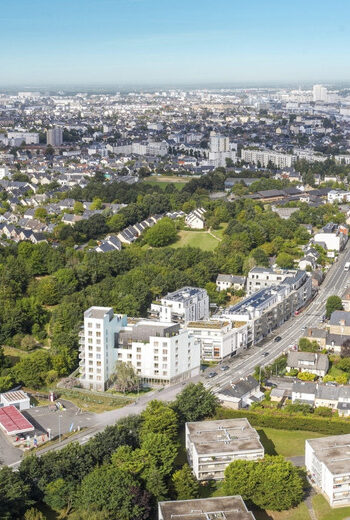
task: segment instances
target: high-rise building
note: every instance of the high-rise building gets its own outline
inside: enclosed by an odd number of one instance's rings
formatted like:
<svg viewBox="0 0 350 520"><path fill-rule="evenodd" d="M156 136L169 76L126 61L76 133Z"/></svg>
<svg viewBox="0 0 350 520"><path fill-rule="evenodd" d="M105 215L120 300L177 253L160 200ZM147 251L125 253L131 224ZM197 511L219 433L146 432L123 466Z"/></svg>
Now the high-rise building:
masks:
<svg viewBox="0 0 350 520"><path fill-rule="evenodd" d="M47 130L47 143L48 145L57 146L61 146L63 143L63 130L60 128L55 127L51 129Z"/></svg>
<svg viewBox="0 0 350 520"><path fill-rule="evenodd" d="M229 152L230 150L230 145L229 138L215 133L216 132L212 132L210 133L209 146L210 152Z"/></svg>
<svg viewBox="0 0 350 520"><path fill-rule="evenodd" d="M316 102L318 101L327 102L328 98L328 92L327 88L322 85L314 85L313 88L313 101Z"/></svg>

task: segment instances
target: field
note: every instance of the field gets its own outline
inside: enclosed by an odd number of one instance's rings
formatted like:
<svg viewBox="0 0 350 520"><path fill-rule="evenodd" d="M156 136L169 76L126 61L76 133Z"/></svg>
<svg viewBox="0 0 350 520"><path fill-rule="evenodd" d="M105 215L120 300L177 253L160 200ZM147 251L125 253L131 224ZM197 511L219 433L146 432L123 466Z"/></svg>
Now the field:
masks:
<svg viewBox="0 0 350 520"><path fill-rule="evenodd" d="M350 507L332 509L329 505L325 498L321 495L313 496L312 503L316 514L317 520L347 520L347 518L350 518Z"/></svg>
<svg viewBox="0 0 350 520"><path fill-rule="evenodd" d="M154 186L156 185L160 186L163 190L167 186L172 184L179 190L183 188L188 181L189 183L190 177L187 179L183 177L171 176L161 176L159 177L155 176L151 176L149 177L145 177L143 182Z"/></svg>
<svg viewBox="0 0 350 520"><path fill-rule="evenodd" d="M95 413L101 413L105 411L108 411L123 407L131 403L132 399L121 397L111 397L95 395L72 390L65 390L59 389L62 399L66 399L74 404L79 408L84 411Z"/></svg>
<svg viewBox="0 0 350 520"><path fill-rule="evenodd" d="M320 433L304 431L292 431L267 428L262 429L258 428L257 430L260 436L260 439L264 447L267 454L274 455L278 454L287 457L300 456L305 454L305 440L307 439L321 437Z"/></svg>
<svg viewBox="0 0 350 520"><path fill-rule="evenodd" d="M254 513L256 520L311 520L311 518L305 503L302 503L297 507L287 511L278 512L264 511L257 511L259 512L254 511Z"/></svg>
<svg viewBox="0 0 350 520"><path fill-rule="evenodd" d="M178 232L179 237L178 240L170 246L174 248L178 248L188 246L199 248L205 251L212 251L216 248L220 241L219 239L215 238L206 231L193 231L182 230Z"/></svg>

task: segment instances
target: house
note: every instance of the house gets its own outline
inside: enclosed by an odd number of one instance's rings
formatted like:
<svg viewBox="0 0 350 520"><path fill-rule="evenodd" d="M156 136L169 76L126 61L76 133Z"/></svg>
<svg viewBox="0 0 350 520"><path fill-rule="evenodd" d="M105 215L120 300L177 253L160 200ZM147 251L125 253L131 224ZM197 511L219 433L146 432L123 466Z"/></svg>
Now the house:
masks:
<svg viewBox="0 0 350 520"><path fill-rule="evenodd" d="M349 312L350 310L350 289L348 288L347 288L344 293L342 297L342 300L343 310Z"/></svg>
<svg viewBox="0 0 350 520"><path fill-rule="evenodd" d="M205 219L204 214L205 216L206 210L203 208L197 208L191 212L186 216L185 221L186 225L192 229L204 229L205 227Z"/></svg>
<svg viewBox="0 0 350 520"><path fill-rule="evenodd" d="M306 440L305 445L305 465L312 485L322 492L329 502L332 507L342 507L350 505L350 455L349 451L350 439L350 433L343 435L339 435Z"/></svg>
<svg viewBox="0 0 350 520"><path fill-rule="evenodd" d="M237 419L231 419L207 421L195 422L187 422L185 425L185 433L186 449L189 463L192 468L193 472L198 480L222 480L224 477L224 472L227 466L234 460L257 460L264 457L264 449L260 441L258 433L251 426L246 418L241 418Z"/></svg>
<svg viewBox="0 0 350 520"><path fill-rule="evenodd" d="M321 377L325 376L327 372L329 367L329 363L328 356L324 354L309 352L289 351L287 361L287 371L294 369L296 369L300 372L308 372L316 375Z"/></svg>
<svg viewBox="0 0 350 520"><path fill-rule="evenodd" d="M331 333L345 335L350 335L350 312L344 311L337 311L332 312L329 322L329 332Z"/></svg>
<svg viewBox="0 0 350 520"><path fill-rule="evenodd" d="M350 386L341 386L339 389L339 395L337 408L339 416L350 417Z"/></svg>
<svg viewBox="0 0 350 520"><path fill-rule="evenodd" d="M225 497L214 497L198 499L169 501L158 503L158 520L215 520L255 520L253 513L249 512L241 496L240 495Z"/></svg>
<svg viewBox="0 0 350 520"><path fill-rule="evenodd" d="M315 406L315 397L316 393L315 388L315 384L311 382L295 381L292 386L292 403L298 403L307 404L311 406Z"/></svg>
<svg viewBox="0 0 350 520"><path fill-rule="evenodd" d="M227 386L221 389L217 395L219 399L223 402L223 405L234 409L246 408L254 402L260 402L264 398L264 394L261 392L259 383L253 376L249 376L232 382Z"/></svg>
<svg viewBox="0 0 350 520"><path fill-rule="evenodd" d="M218 291L227 290L231 288L235 290L240 290L244 289L245 283L245 277L243 276L239 276L223 274L218 274L216 281L216 286Z"/></svg>
<svg viewBox="0 0 350 520"><path fill-rule="evenodd" d="M100 242L98 246L94 248L94 251L100 253L100 252L104 253L107 252L116 251L116 250L120 251L122 247L121 241L116 237L116 236L110 235Z"/></svg>
<svg viewBox="0 0 350 520"><path fill-rule="evenodd" d="M306 255L298 261L298 268L302 270L315 270L317 265L315 260L312 256Z"/></svg>
<svg viewBox="0 0 350 520"><path fill-rule="evenodd" d="M73 226L75 223L80 221L83 220L83 217L79 215L64 213L62 217L62 223Z"/></svg>

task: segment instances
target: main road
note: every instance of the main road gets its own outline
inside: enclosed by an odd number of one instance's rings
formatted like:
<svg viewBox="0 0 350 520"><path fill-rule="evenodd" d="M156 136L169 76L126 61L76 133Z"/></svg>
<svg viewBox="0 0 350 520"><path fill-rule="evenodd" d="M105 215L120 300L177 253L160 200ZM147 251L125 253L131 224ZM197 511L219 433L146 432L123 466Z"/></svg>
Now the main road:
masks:
<svg viewBox="0 0 350 520"><path fill-rule="evenodd" d="M295 345L303 334L306 328L319 325L325 310L326 299L331 295L342 295L350 278L348 273L344 271L345 262L350 261L350 247L346 247L344 251L340 254L337 261L330 268L315 298L305 310L299 316L294 316L275 331L274 337L278 335L283 339L276 343L272 337L264 340L260 346L255 346L243 352L225 364L230 368L223 372L216 368L217 375L211 379L207 379L205 374L193 378L191 382L202 381L207 388L211 388L216 393L234 379L245 377L253 373L255 367L268 365L283 353L289 349L291 345ZM141 413L146 407L148 402L153 399L168 401L175 399L176 395L184 388L184 384L176 384L157 391L151 392L142 396L133 404L121 408L96 415L92 425L86 429L64 441L37 451L38 455L54 450L60 449L70 442L76 441L83 445L92 437L109 425L113 425L119 419L135 414ZM10 465L16 469L20 463L21 453L18 449L18 460Z"/></svg>

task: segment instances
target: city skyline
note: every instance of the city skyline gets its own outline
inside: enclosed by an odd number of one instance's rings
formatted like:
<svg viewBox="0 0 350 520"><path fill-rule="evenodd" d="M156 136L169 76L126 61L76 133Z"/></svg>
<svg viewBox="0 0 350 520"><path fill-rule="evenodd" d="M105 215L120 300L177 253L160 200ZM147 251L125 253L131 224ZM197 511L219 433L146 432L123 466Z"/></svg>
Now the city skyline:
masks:
<svg viewBox="0 0 350 520"><path fill-rule="evenodd" d="M3 5L3 29L0 40L5 51L0 58L1 75L0 86L23 85L33 86L72 85L179 85L278 84L349 82L350 75L346 68L350 39L344 22L350 14L350 5L344 0L335 0L331 12L327 3L311 0L306 4L300 0L293 3L293 10L286 4L272 0L265 3L251 0L243 4L223 0L218 3L180 0L176 5L165 5L158 0L93 0L69 2L65 0L59 6L36 0L29 4L20 0L14 6L7 2Z"/></svg>

